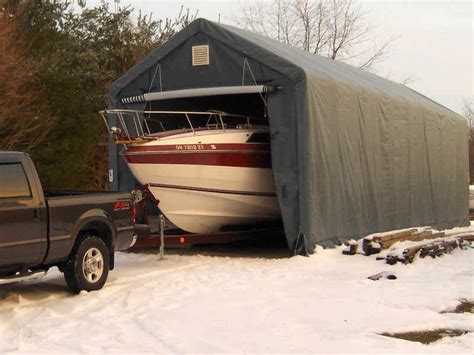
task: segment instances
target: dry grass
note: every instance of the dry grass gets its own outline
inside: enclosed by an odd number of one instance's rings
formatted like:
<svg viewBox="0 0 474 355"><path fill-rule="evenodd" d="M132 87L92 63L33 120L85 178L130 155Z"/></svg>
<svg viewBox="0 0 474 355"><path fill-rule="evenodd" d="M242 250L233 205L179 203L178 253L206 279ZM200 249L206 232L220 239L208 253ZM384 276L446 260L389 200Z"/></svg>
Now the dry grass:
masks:
<svg viewBox="0 0 474 355"><path fill-rule="evenodd" d="M474 313L474 302L470 300L466 299L461 299L459 300L460 304L453 310L439 312L442 313Z"/></svg>
<svg viewBox="0 0 474 355"><path fill-rule="evenodd" d="M419 342L425 344L429 344L433 342L437 341L445 337L451 337L460 336L469 333L470 331L458 329L436 329L438 330L416 331L412 332L396 333L381 333L380 335L411 341L415 342Z"/></svg>

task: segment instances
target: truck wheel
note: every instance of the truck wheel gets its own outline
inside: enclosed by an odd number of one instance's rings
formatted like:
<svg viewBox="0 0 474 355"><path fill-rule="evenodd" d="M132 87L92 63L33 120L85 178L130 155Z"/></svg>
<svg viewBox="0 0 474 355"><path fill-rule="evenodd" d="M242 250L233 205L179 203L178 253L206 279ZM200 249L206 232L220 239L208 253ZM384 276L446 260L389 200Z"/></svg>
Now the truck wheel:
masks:
<svg viewBox="0 0 474 355"><path fill-rule="evenodd" d="M91 291L101 289L107 280L110 265L109 260L109 251L103 240L96 236L92 235L85 235L78 240L64 269L64 274L66 282L72 292L78 293L82 290Z"/></svg>

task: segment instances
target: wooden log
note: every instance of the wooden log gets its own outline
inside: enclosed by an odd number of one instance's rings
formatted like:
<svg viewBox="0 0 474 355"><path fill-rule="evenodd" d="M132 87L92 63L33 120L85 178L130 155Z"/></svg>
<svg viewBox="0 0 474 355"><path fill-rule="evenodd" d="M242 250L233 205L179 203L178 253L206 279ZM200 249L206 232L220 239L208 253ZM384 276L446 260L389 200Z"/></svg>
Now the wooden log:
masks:
<svg viewBox="0 0 474 355"><path fill-rule="evenodd" d="M443 240L422 244L404 249L403 254L404 258L410 262L413 261L415 255L419 252L421 257L424 257L428 255L435 257L447 252L449 252L459 245L458 239L451 240Z"/></svg>
<svg viewBox="0 0 474 355"><path fill-rule="evenodd" d="M403 253L403 256L405 263L408 263L413 261L416 254L424 245L417 245L419 246L415 246L408 248L404 249L402 255Z"/></svg>
<svg viewBox="0 0 474 355"><path fill-rule="evenodd" d="M474 233L473 235L469 235L459 236L460 239L464 241L468 241L470 242L474 241Z"/></svg>
<svg viewBox="0 0 474 355"><path fill-rule="evenodd" d="M450 253L459 246L461 241L458 239L451 240L445 240L439 241L423 246L420 250L420 257L423 258L427 256L436 257L446 253Z"/></svg>
<svg viewBox="0 0 474 355"><path fill-rule="evenodd" d="M434 232L430 229L420 231L416 228L412 228L407 230L392 233L382 236L374 236L371 238L364 238L362 244L362 249L366 256L379 253L381 250L385 250L397 242L408 241L416 241L429 240L448 237L455 237L457 234L447 234L443 231L439 232ZM466 235L461 235L464 233L456 233L461 234L460 238L469 242L474 241L474 234ZM406 249L410 260L414 254L410 247ZM415 246L414 249L416 253L420 248Z"/></svg>
<svg viewBox="0 0 474 355"><path fill-rule="evenodd" d="M465 236L453 237L445 237L447 238L420 244L404 249L401 256L388 254L385 258L387 264L394 264L397 262L410 263L413 261L418 252L421 258L428 256L430 256L434 258L450 252L459 247L462 248L464 243L474 241L474 235L463 235ZM443 231L438 233L433 233L433 237L444 237Z"/></svg>
<svg viewBox="0 0 474 355"><path fill-rule="evenodd" d="M420 252L420 257L423 258L429 255L433 257L441 255L442 247L440 243L433 243L435 244L430 244L424 247L420 248L419 254Z"/></svg>

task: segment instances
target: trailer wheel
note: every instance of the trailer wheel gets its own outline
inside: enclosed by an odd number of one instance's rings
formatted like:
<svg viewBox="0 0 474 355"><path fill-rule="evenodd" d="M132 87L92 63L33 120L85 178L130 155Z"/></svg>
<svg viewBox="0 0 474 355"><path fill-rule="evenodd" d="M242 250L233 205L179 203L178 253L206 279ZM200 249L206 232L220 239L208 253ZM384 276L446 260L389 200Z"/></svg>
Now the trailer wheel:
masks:
<svg viewBox="0 0 474 355"><path fill-rule="evenodd" d="M80 238L77 242L64 269L64 276L67 284L72 292L77 293L83 290L89 291L98 290L102 288L106 281L108 276L110 264L109 259L109 251L103 240L96 236L87 234Z"/></svg>

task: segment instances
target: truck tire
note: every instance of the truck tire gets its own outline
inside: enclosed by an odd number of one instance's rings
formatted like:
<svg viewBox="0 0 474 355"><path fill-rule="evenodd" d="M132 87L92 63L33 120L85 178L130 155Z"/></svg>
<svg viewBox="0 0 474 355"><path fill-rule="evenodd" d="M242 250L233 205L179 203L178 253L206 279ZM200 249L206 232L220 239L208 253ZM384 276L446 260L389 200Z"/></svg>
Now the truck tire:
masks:
<svg viewBox="0 0 474 355"><path fill-rule="evenodd" d="M108 276L110 264L109 259L109 251L103 240L96 236L88 234L79 238L75 245L68 261L63 270L65 279L68 286L72 292L77 293L83 290L88 291L98 290L102 288L106 281Z"/></svg>

